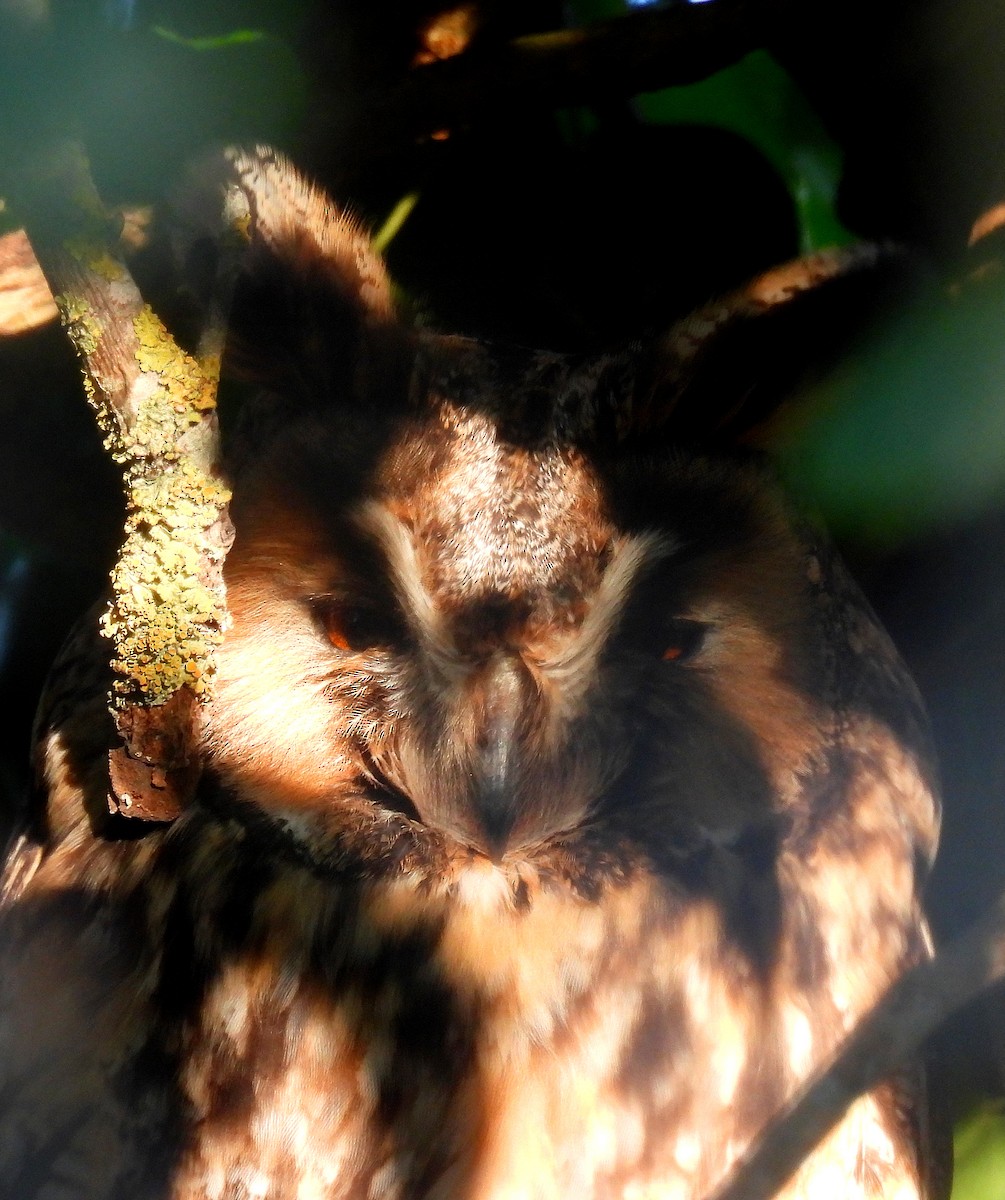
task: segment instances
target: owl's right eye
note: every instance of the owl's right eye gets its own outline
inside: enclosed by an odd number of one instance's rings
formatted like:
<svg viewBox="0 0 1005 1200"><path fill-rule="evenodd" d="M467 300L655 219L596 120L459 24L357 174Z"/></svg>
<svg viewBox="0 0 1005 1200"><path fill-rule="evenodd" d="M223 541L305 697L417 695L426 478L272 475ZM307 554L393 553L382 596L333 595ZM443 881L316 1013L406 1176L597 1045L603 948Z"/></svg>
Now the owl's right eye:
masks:
<svg viewBox="0 0 1005 1200"><path fill-rule="evenodd" d="M360 653L370 650L389 647L399 641L400 633L397 624L375 606L328 596L312 598L310 604L316 620L327 640L334 648L345 653Z"/></svg>

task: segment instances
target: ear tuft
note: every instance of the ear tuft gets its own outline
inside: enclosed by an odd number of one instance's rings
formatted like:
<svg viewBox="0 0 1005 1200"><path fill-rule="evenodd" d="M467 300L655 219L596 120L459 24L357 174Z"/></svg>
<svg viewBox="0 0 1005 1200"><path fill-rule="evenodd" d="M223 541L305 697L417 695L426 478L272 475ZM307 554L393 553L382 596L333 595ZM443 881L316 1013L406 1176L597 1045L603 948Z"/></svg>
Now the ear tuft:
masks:
<svg viewBox="0 0 1005 1200"><path fill-rule="evenodd" d="M898 246L862 243L817 252L774 268L730 294L708 304L676 324L640 357L633 432L669 431L680 441L725 445L763 442L783 405L788 408L809 375L839 360L885 312L915 293L925 278L922 264Z"/></svg>
<svg viewBox="0 0 1005 1200"><path fill-rule="evenodd" d="M225 151L223 157L233 173L233 185L245 201L247 216L247 235L253 254L266 252L286 267L293 279L327 281L363 319L379 323L393 321L394 315L390 283L383 263L355 218L337 206L324 192L307 182L283 155L260 145L252 153L234 147Z"/></svg>
<svg viewBox="0 0 1005 1200"><path fill-rule="evenodd" d="M301 402L325 403L334 396L347 400L355 393L357 374L366 361L369 337L396 326L391 284L384 266L358 221L302 176L283 154L261 145L253 150L230 148L207 155L193 164L174 199L172 247L186 286L201 311L207 350L213 353L214 328L226 329L225 371L229 376L247 380Z"/></svg>

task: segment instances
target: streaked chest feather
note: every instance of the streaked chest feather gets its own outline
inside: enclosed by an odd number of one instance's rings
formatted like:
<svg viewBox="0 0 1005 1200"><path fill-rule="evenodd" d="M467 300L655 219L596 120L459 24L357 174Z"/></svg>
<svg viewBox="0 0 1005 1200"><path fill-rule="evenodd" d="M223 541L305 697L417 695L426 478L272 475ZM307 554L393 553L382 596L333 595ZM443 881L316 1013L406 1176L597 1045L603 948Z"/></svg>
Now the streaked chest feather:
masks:
<svg viewBox="0 0 1005 1200"><path fill-rule="evenodd" d="M712 963L683 959L672 944L680 937L713 943L716 920L710 907L695 910L671 931L668 907L646 880L626 885L595 903L541 890L520 909L513 908L507 883L486 868L481 878L462 880L449 906L401 882L353 899L352 932L318 961L311 935L293 951L274 942L276 913L313 900L314 881L277 881L262 899L270 919L250 937L256 948L229 962L208 985L182 1067L182 1088L202 1117L203 1132L191 1158L192 1178L228 1178L220 1196L229 1196L245 1169L249 1196L273 1170L276 1180L300 1176L293 1194L350 1194L368 1178L373 1196L621 1196L626 1183L701 1175L701 1130L728 1113L745 1068L750 1029L749 982L733 971L716 980ZM685 1100L681 1081L700 1064L712 1065L718 1082ZM244 1096L240 1120L220 1120L221 1110ZM677 1132L668 1144L661 1134L672 1122Z"/></svg>
<svg viewBox="0 0 1005 1200"><path fill-rule="evenodd" d="M339 888L303 869L282 869L255 894L247 925L228 945L225 889L198 905L189 944L160 962L154 1002L164 1005L165 984L182 957L196 965L167 1055L175 1061L188 1134L170 1195L180 1200L354 1196L467 1200L702 1196L813 1065L826 1057L840 1032L839 999L826 967L814 985L796 985L784 945L773 970L761 970L735 945L715 900L688 896L645 871L611 883L590 899L528 870L507 874L479 859L430 886L406 876ZM874 1099L865 1100L814 1162L826 1174L829 1152L862 1157L861 1196L888 1195L874 1180L911 1174ZM176 896L160 915L170 931ZM836 966L847 958L847 947L830 947Z"/></svg>
<svg viewBox="0 0 1005 1200"><path fill-rule="evenodd" d="M794 828L762 868L725 843L673 868L654 825L618 856L618 826L603 831L602 851L587 840L501 869L471 850L427 858L391 841L366 870L331 870L298 858L295 836L279 845L274 818L262 829L199 805L167 833L131 843L96 841L79 812L52 807L54 845L45 856L14 856L1 938L9 969L0 983L0 1061L17 1102L2 1152L5 1171L24 1197L47 1195L39 1179L75 1180L68 1194L90 1200L407 1200L698 1200L905 966L924 952L924 926L910 879L910 847L927 835L924 774L879 725L860 720L854 732L862 752L844 783L840 818ZM861 1101L794 1183L790 1198L837 1194L857 1199L921 1196L912 1128L889 1096L879 1092ZM57 735L49 749L57 797L63 760Z"/></svg>

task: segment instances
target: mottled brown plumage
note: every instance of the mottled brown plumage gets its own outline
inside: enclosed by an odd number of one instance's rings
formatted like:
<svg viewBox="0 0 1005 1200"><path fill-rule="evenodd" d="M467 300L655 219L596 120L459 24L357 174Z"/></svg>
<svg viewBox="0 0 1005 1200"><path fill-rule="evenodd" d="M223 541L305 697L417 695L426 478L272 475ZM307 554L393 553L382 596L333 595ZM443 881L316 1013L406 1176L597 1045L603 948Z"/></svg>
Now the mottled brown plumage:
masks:
<svg viewBox="0 0 1005 1200"><path fill-rule="evenodd" d="M201 714L205 771L196 803L169 827L107 817L105 671L98 637L81 634L57 667L38 723L38 795L7 861L0 929L0 1195L19 1200L349 1200L699 1200L889 984L930 949L918 895L939 823L924 720L914 688L872 614L824 542L793 516L760 466L682 451L653 410L653 359L639 376L633 352L581 361L410 332L394 324L384 273L353 226L279 159L232 154L229 167L253 201L252 250L235 317L242 365L267 381L231 446L236 540L226 565L230 614L214 701ZM861 1100L803 1167L785 1196L908 1199L928 1195L922 1093L907 1076Z"/></svg>

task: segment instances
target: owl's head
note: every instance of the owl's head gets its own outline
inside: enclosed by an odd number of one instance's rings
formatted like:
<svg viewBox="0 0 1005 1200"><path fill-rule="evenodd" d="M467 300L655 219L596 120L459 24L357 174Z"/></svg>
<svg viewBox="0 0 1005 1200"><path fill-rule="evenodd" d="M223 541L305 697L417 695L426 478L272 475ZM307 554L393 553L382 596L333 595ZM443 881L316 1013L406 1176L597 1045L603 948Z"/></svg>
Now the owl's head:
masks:
<svg viewBox="0 0 1005 1200"><path fill-rule="evenodd" d="M231 622L220 657L217 697L206 714L208 760L226 790L279 826L317 861L388 860L415 851L527 861L566 848L624 839L654 855L680 853L701 840L727 840L784 814L821 745L830 714L821 679L826 666L813 590L818 561L760 466L682 450L653 408L658 376L652 352L632 351L590 358L507 350L403 328L394 321L384 271L355 227L279 160L236 160L257 190L249 273L236 302L243 361L261 359L266 387L233 454L235 543L225 567Z"/></svg>

